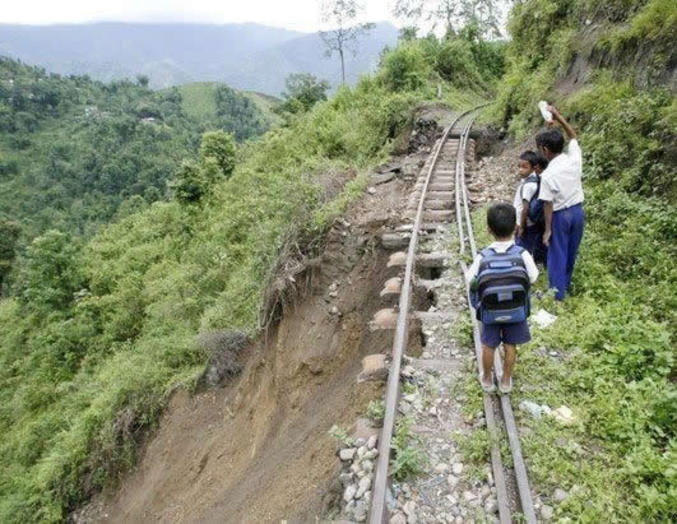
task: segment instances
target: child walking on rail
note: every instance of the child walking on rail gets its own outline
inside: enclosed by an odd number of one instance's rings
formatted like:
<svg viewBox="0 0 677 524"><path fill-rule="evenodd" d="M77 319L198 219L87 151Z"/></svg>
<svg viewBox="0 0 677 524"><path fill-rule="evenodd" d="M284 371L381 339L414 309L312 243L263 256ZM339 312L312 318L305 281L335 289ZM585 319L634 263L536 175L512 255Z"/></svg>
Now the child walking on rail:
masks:
<svg viewBox="0 0 677 524"><path fill-rule="evenodd" d="M466 280L470 282L471 299L481 325L482 359L482 368L479 379L483 390L488 393L495 391L492 375L495 351L502 342L505 354L502 377L498 386L500 392L506 394L512 392L512 372L516 356L516 345L528 342L531 338L527 321L530 311L529 288L538 278L538 270L532 257L524 248L516 245L513 239L516 228L516 210L512 205L505 203L497 203L490 207L487 214L487 223L489 231L496 241L478 254L466 274Z"/></svg>

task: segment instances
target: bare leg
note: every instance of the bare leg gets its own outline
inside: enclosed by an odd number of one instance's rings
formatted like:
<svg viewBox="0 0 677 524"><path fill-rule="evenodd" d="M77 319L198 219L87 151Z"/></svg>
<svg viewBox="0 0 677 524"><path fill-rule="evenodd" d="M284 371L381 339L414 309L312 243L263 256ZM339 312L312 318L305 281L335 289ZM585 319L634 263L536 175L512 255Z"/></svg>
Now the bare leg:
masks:
<svg viewBox="0 0 677 524"><path fill-rule="evenodd" d="M482 382L489 387L492 383L492 373L494 357L494 349L491 348L483 344L482 353L482 357L483 373Z"/></svg>
<svg viewBox="0 0 677 524"><path fill-rule="evenodd" d="M516 345L503 343L504 353L504 359L503 374L502 378L501 383L504 387L509 387L513 368L516 357Z"/></svg>

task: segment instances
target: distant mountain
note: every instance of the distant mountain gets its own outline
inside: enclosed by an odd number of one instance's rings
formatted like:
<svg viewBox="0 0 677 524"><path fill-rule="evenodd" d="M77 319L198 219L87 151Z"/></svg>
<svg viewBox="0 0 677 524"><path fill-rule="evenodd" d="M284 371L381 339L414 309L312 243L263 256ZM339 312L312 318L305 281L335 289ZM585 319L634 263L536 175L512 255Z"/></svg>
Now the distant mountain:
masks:
<svg viewBox="0 0 677 524"><path fill-rule="evenodd" d="M96 79L111 80L145 74L151 79L151 86L158 88L198 81L223 81L236 88L278 95L284 88L284 78L291 72L309 72L338 85L340 70L336 56L330 59L324 56L324 45L318 35L252 24L207 25L203 24L147 24L106 22L92 24L40 26L0 25L0 54L45 67L48 71L64 74L87 74ZM384 46L395 44L398 30L389 23L380 23L359 43L357 56L348 55L346 64L349 81L354 82L360 74L373 69Z"/></svg>

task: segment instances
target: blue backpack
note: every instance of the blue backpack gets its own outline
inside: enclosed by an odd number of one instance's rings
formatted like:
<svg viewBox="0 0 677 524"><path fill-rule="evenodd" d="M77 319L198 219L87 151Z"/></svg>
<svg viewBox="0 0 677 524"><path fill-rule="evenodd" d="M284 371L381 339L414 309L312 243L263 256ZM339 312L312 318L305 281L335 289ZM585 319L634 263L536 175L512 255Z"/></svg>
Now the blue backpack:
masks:
<svg viewBox="0 0 677 524"><path fill-rule="evenodd" d="M529 220L536 225L541 225L545 223L544 214L544 206L543 201L538 198L540 191L540 177L535 174L531 174L525 181L525 183L537 183L537 189L535 193L529 201L529 205L527 215Z"/></svg>
<svg viewBox="0 0 677 524"><path fill-rule="evenodd" d="M471 292L471 303L476 309L477 319L484 324L503 324L521 322L527 319L530 314L530 280L522 256L524 249L519 246L513 245L505 253L498 253L492 248L484 249L480 254L481 260L477 276Z"/></svg>

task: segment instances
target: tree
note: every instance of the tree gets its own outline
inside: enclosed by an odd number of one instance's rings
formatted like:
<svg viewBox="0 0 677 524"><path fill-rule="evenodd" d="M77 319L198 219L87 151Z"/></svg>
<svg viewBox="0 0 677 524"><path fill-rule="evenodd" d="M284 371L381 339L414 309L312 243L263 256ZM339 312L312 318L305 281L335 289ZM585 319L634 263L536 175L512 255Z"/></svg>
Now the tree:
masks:
<svg viewBox="0 0 677 524"><path fill-rule="evenodd" d="M148 76L143 74L137 74L136 78L138 85L144 88L147 88L150 80Z"/></svg>
<svg viewBox="0 0 677 524"><path fill-rule="evenodd" d="M4 219L0 219L0 297L2 293L3 284L12 267L12 263L16 255L16 246L20 231L20 227L17 222Z"/></svg>
<svg viewBox="0 0 677 524"><path fill-rule="evenodd" d="M81 287L83 283L76 258L78 251L77 245L65 234L56 230L50 230L33 240L27 249L22 274L20 280L21 297L23 302L33 308L65 309L73 299L73 293Z"/></svg>
<svg viewBox="0 0 677 524"><path fill-rule="evenodd" d="M433 29L437 27L440 21L444 21L446 35L451 36L468 24L477 23L482 35L489 38L501 36L500 26L503 8L511 2L507 0L396 0L393 11L396 17L415 24L426 23Z"/></svg>
<svg viewBox="0 0 677 524"><path fill-rule="evenodd" d="M216 131L206 132L202 135L202 139L199 152L200 161L204 168L204 163L207 158L214 158L224 177L227 178L231 175L235 166L235 158L236 148L234 138L232 134L220 130Z"/></svg>
<svg viewBox="0 0 677 524"><path fill-rule="evenodd" d="M294 73L287 76L285 83L287 89L282 94L285 101L281 106L282 110L292 113L296 113L302 111L307 111L316 103L327 99L327 92L330 86L326 80L320 80L311 74L303 73Z"/></svg>
<svg viewBox="0 0 677 524"><path fill-rule="evenodd" d="M177 200L183 204L192 204L200 202L203 196L208 193L211 187L220 180L227 179L233 172L235 165L235 142L232 135L221 130L203 133L199 154L199 158L197 163L191 160L184 160L181 164L169 186Z"/></svg>
<svg viewBox="0 0 677 524"><path fill-rule="evenodd" d="M339 55L341 66L342 83L345 84L345 52L351 52L356 55L356 42L375 26L371 23L356 23L356 18L363 7L355 0L323 0L321 9L323 22L333 28L327 31L321 31L320 35L326 47L326 56L331 57L335 52Z"/></svg>

